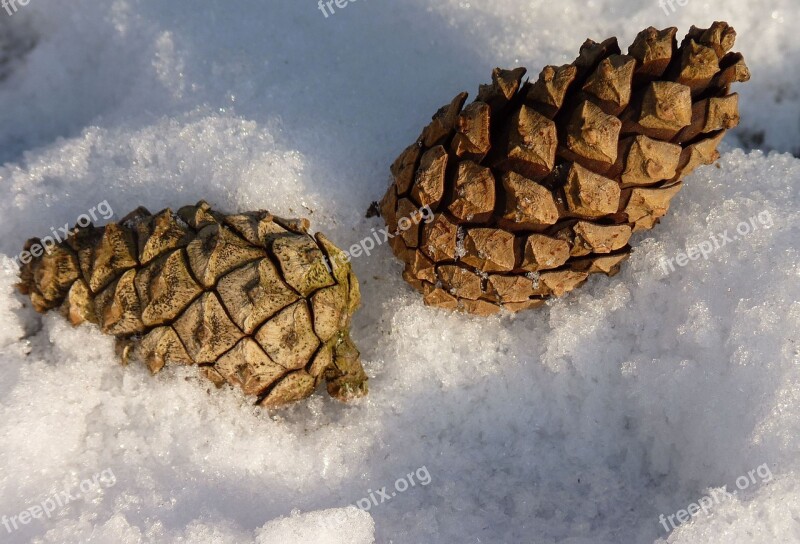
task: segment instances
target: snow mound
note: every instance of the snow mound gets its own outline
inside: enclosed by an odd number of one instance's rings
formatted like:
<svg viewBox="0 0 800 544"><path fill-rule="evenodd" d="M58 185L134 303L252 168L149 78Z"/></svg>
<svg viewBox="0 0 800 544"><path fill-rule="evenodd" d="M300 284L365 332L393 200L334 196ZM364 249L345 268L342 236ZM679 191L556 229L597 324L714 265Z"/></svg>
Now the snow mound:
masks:
<svg viewBox="0 0 800 544"><path fill-rule="evenodd" d="M374 544L374 524L369 514L354 507L348 507L304 514L293 512L291 516L274 520L266 524L259 532L256 544L268 544L284 542L302 542L308 544Z"/></svg>

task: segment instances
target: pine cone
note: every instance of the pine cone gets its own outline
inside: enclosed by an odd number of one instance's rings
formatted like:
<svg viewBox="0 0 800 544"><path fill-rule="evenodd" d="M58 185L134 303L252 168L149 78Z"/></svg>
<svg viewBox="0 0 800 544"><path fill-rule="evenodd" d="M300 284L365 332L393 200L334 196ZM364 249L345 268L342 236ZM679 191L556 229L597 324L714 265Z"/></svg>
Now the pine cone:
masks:
<svg viewBox="0 0 800 544"><path fill-rule="evenodd" d="M521 81L526 69L494 70L491 85L482 85L475 101L465 107L466 92L439 110L414 144L405 149L392 166L393 183L381 202L381 214L393 236L393 253L405 262L404 279L423 293L426 304L483 315L493 314L503 308L514 311L540 306L548 297L561 295L581 285L591 273L615 274L632 249L627 243L633 231L652 228L668 210L670 199L680 190L682 178L700 165L713 163L719 156L716 147L728 129L738 124L738 95L728 93L731 83L750 79L741 53L730 53L736 32L722 21L705 30L693 27L678 48L675 27L659 31L651 27L641 32L623 56L614 37L599 44L587 39L573 64L546 67L534 83ZM407 228L401 221L427 205L435 214L433 220Z"/></svg>
<svg viewBox="0 0 800 544"><path fill-rule="evenodd" d="M309 236L307 220L283 220L263 211L231 215L220 214L202 202L181 208L176 215L169 208L153 215L141 207L118 222L101 227L75 227L67 240L42 253L40 239L28 240L25 249L40 255L21 267L19 289L29 295L35 309L42 312L58 307L73 324L96 323L105 333L117 336L117 347L123 362L142 360L155 374L167 363L198 364L205 375L219 386L227 382L240 386L247 395L255 395L262 406L274 407L309 396L324 376L329 394L344 401L367 393L367 379L349 334L350 320L360 301L358 281L340 251L323 235Z"/></svg>

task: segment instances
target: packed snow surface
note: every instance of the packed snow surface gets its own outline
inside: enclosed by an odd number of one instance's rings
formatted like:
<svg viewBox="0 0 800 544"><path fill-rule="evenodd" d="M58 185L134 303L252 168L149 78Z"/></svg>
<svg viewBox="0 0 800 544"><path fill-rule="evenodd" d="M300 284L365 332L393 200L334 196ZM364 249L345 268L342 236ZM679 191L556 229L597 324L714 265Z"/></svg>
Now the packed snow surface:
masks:
<svg viewBox="0 0 800 544"><path fill-rule="evenodd" d="M18 0L0 16L0 338L0 542L73 543L569 543L800 543L800 159L800 42L797 0L674 1L566 0L551 2L512 0L351 0L325 17L315 0L212 2L176 0ZM720 163L691 174L666 219L655 230L637 235L635 253L616 278L594 277L584 288L539 310L512 317L475 318L429 309L400 277L400 266L386 245L353 261L363 289L363 305L355 319L354 334L372 383L366 400L343 406L320 391L305 403L267 414L232 390L214 391L189 368L169 369L153 378L142 366L120 367L110 339L91 326L72 328L57 314L38 316L14 290L16 257L27 237L46 235L93 209L111 208L116 220L141 204L153 210L205 200L226 212L264 208L282 216L304 216L343 248L360 241L382 223L363 214L388 186L388 166L441 104L489 79L492 67L526 65L534 77L543 65L571 62L584 39L617 36L625 47L644 26L705 26L721 18L736 27L753 79L739 87L743 124L726 138Z"/></svg>

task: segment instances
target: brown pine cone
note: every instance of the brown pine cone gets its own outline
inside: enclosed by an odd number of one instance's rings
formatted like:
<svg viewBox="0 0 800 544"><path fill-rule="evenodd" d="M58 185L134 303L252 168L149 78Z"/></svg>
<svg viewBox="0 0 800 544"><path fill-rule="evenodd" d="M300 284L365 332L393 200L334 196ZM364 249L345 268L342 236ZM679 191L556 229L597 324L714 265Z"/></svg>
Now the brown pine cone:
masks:
<svg viewBox="0 0 800 544"><path fill-rule="evenodd" d="M394 254L405 262L404 279L423 293L426 304L483 315L493 314L503 308L514 311L540 306L548 297L561 295L581 285L591 273L615 274L632 249L627 245L632 232L653 227L668 210L670 199L680 190L682 178L700 165L713 163L719 155L716 149L726 130L738 124L738 94L729 94L730 84L750 79L742 54L730 52L736 32L722 21L705 30L693 27L678 48L675 28L660 30L650 27L639 34L624 56L614 37L599 44L587 39L573 64L545 67L537 81L521 83L526 69L494 70L492 84L481 86L476 100L465 107L467 93L460 94L438 111L415 143L404 150L391 167L394 181L381 202L381 213L390 231L398 233L391 241ZM403 230L397 223L427 205L435 212L434 220Z"/></svg>
<svg viewBox="0 0 800 544"><path fill-rule="evenodd" d="M351 317L360 302L359 283L342 253L323 234L309 235L307 220L285 220L261 211L231 215L219 214L203 202L181 208L176 215L169 208L153 215L141 207L118 222L101 227L75 227L67 240L43 253L40 239L28 240L25 249L35 256L21 267L19 290L29 295L35 309L42 312L58 307L73 324L96 323L105 333L117 336L117 347L124 363L141 359L155 374L166 364L198 364L205 375L219 386L227 382L240 386L247 395L255 395L262 406L273 407L310 396L324 377L329 394L344 401L367 393L367 379L349 334Z"/></svg>

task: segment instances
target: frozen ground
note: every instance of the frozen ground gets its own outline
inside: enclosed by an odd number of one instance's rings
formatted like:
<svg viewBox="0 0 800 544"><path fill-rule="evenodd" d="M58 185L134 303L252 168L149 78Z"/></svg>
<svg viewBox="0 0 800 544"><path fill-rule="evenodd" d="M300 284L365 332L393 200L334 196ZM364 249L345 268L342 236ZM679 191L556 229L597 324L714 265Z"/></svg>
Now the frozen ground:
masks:
<svg viewBox="0 0 800 544"><path fill-rule="evenodd" d="M789 153L800 154L800 8L795 0L682 1L668 16L656 1L566 0L558 2L499 0L359 0L325 19L314 0L245 0L215 3L184 0L31 0L11 17L0 15L0 179L0 320L0 515L11 517L88 483L85 495L10 533L0 524L0 542L185 543L650 543L800 543L800 161ZM309 402L275 414L259 413L234 392L212 392L186 368L150 377L144 369L118 366L110 339L90 328L72 329L56 316L36 317L12 291L15 256L27 236L44 235L106 199L119 217L139 204L155 210L205 199L225 210L266 208L283 215L304 214L343 247L362 239L380 220L363 218L365 208L387 187L388 165L440 106L460 90L475 91L495 66L526 65L535 75L544 64L571 62L584 38L617 35L625 45L645 26L706 25L718 18L735 25L754 80L740 87L743 125L728 136L719 165L692 174L663 224L638 238L637 251L618 277L594 279L576 294L516 318L475 319L428 309L399 278L400 268L386 247L354 261L365 293L354 334L372 380L369 398L346 407L318 393ZM752 217L751 231L709 255L668 273L660 262L726 231L731 234ZM409 489L364 512L349 506L399 482ZM708 506L669 534L658 521L696 503Z"/></svg>

